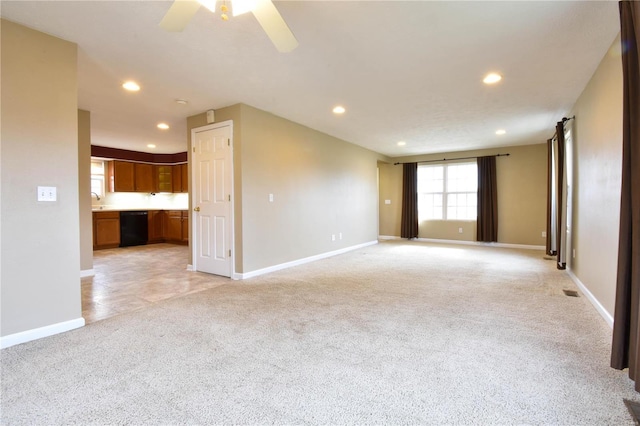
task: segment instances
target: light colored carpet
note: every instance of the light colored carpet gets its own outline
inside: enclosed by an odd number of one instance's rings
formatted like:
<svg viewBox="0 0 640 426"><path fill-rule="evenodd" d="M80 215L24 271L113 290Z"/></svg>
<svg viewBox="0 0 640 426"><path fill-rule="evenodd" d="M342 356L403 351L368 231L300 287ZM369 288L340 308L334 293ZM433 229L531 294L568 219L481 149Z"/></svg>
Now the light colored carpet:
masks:
<svg viewBox="0 0 640 426"><path fill-rule="evenodd" d="M2 350L2 424L390 424L525 424L634 425L622 399L640 400L626 374L609 368L611 330L584 297L566 297L561 289L577 289L564 272L556 271L554 262L543 259L543 252L406 242L386 242L328 259L158 303L149 308L100 321L74 331Z"/></svg>

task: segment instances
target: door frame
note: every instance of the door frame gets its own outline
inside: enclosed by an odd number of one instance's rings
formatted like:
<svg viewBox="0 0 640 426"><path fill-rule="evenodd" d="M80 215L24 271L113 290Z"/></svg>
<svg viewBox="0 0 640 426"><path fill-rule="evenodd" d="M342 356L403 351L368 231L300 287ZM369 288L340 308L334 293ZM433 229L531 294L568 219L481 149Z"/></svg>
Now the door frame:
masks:
<svg viewBox="0 0 640 426"><path fill-rule="evenodd" d="M190 164L194 166L193 156L195 152L193 142L197 133L228 126L230 130L230 177L231 175L230 190L231 199L230 206L230 230L229 245L231 252L230 260L231 264L230 279L237 279L235 264L235 201L234 168L234 136L233 119L211 124L191 129L189 150ZM196 167L191 167L189 190L190 189L189 199L190 215L191 219L190 228L190 236L192 260L192 267L193 271L197 271L197 253L196 249L198 240L196 229L196 222L193 214L195 207L195 199L191 195L191 190L195 189L196 175Z"/></svg>

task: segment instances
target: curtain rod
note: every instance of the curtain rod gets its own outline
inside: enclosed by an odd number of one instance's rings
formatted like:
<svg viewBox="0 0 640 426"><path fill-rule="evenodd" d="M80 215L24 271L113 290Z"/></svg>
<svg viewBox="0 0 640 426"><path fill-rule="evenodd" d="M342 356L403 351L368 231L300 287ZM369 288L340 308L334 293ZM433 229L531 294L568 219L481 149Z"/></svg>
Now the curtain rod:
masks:
<svg viewBox="0 0 640 426"><path fill-rule="evenodd" d="M458 160L475 159L479 158L478 156L475 156L471 157L465 157L453 158L447 159L447 158L432 160L419 161L415 163L427 163L436 162L449 161ZM507 153L505 154L500 154L485 156L488 157L495 157L508 156L511 154ZM394 165L405 164L405 163L396 162ZM482 157L484 156L479 156Z"/></svg>

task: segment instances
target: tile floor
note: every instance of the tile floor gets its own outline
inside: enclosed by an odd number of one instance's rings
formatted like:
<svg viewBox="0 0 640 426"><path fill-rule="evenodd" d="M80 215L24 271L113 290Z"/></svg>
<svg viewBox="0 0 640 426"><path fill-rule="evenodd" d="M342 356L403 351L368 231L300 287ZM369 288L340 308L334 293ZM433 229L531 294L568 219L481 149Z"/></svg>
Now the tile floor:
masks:
<svg viewBox="0 0 640 426"><path fill-rule="evenodd" d="M124 313L148 307L159 301L182 296L219 286L229 282L228 278L197 272L187 271L189 248L185 246L168 244L147 245L94 251L94 276L82 278L82 311L86 323L90 323Z"/></svg>

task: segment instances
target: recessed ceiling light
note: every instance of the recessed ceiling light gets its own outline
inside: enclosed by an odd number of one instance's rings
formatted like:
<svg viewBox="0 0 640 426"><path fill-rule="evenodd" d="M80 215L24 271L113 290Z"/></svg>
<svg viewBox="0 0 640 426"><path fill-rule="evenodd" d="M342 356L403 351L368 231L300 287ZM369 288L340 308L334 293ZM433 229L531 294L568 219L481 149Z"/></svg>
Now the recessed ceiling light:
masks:
<svg viewBox="0 0 640 426"><path fill-rule="evenodd" d="M139 91L140 89L140 87L136 82L132 81L127 81L121 86L125 89L129 91Z"/></svg>
<svg viewBox="0 0 640 426"><path fill-rule="evenodd" d="M346 112L346 110L343 106L337 105L339 106L335 106L332 111L336 114L342 114Z"/></svg>
<svg viewBox="0 0 640 426"><path fill-rule="evenodd" d="M497 136L498 135L502 135L506 134L506 130L502 129L500 129L495 132Z"/></svg>
<svg viewBox="0 0 640 426"><path fill-rule="evenodd" d="M176 102L177 104L182 105L186 105L188 102L185 100L181 99L177 99Z"/></svg>
<svg viewBox="0 0 640 426"><path fill-rule="evenodd" d="M405 146L406 144L406 142L404 141L401 141L397 142L397 145L400 146Z"/></svg>
<svg viewBox="0 0 640 426"><path fill-rule="evenodd" d="M156 148L156 145L154 144L148 144L147 147L150 148Z"/></svg>
<svg viewBox="0 0 640 426"><path fill-rule="evenodd" d="M159 129L166 130L170 128L170 126L168 124L164 123L159 123L157 126Z"/></svg>
<svg viewBox="0 0 640 426"><path fill-rule="evenodd" d="M498 82L502 79L502 76L496 73L488 73L483 80L484 83L487 84L494 84Z"/></svg>

